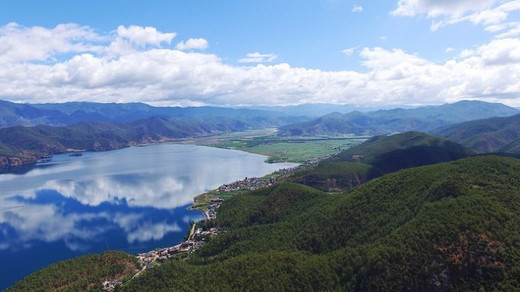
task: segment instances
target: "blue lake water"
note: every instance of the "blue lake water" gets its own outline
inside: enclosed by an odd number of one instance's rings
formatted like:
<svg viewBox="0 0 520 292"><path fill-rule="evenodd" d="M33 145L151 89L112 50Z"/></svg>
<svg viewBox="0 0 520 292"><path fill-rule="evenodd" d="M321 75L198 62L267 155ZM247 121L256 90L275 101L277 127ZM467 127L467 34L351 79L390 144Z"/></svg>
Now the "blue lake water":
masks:
<svg viewBox="0 0 520 292"><path fill-rule="evenodd" d="M193 202L193 197L223 184L249 177L259 177L280 169L296 166L293 164L266 164L264 156L237 151L190 145L162 144L153 146L128 148L109 152L85 153L80 157L71 157L67 155L54 155L52 162L37 167L23 174L0 174L0 291L42 267L58 261L89 253L99 253L106 249L121 250L134 254L160 247L173 245L183 240L190 223L204 218L202 213L185 209Z"/></svg>

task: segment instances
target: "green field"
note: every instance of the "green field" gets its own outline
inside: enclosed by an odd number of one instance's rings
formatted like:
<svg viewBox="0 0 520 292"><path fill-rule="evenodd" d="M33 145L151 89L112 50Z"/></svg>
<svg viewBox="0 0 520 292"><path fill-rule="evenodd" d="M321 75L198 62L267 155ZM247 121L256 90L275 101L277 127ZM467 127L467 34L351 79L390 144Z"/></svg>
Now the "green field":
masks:
<svg viewBox="0 0 520 292"><path fill-rule="evenodd" d="M354 136L350 135L338 136L296 137L279 137L275 135L275 131L269 129L265 130L250 131L219 136L199 138L189 142L196 144L245 151L269 156L268 162L296 162L301 163L332 154L338 153L360 143L365 141L370 137L364 136Z"/></svg>

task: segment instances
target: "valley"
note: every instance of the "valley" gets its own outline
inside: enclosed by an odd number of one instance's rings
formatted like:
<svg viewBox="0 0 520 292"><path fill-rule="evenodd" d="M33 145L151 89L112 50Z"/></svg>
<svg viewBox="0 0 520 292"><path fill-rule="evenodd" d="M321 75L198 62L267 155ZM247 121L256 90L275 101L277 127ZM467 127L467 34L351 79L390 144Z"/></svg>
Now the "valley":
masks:
<svg viewBox="0 0 520 292"><path fill-rule="evenodd" d="M519 264L516 245L517 207L520 200L515 182L520 170L514 151L508 153L490 152L515 143L516 116L489 119L500 125L485 135L509 138L502 145L491 149L479 148L467 141L480 140L481 131L472 132L464 129L481 128L486 119L451 124L431 131L439 137L419 131L425 124L405 122L396 128L377 128L386 135L363 135L374 131L353 131L342 123L322 127L299 123L274 127L260 127L220 117L210 120L150 118L127 122L87 122L61 127L47 126L3 128L3 147L13 153L36 153L40 155L59 153L68 148L89 150L83 156L71 158L78 162L109 150L138 145L157 144L151 147L135 147L144 149L147 157L155 147L179 146L211 149L261 154L264 161L271 163L289 162L298 163L258 177L236 169L235 179L189 195L190 208L204 212L206 218L190 222L185 241L175 241L140 253L138 262L122 272L114 268L115 273L82 280L73 278L44 284L50 273L63 273L59 264L44 268L17 283L6 291L24 291L39 286L51 291L62 281L69 287L94 287L127 291L140 291L151 285L160 289L232 290L255 289L268 286L275 290L394 290L404 286L414 290L444 290L507 289L519 286L515 272ZM122 206L138 205L169 209L164 202L174 203L178 199L167 191L152 201L136 194L123 200ZM195 173L205 172L208 180L216 174L231 171L215 163L199 169L191 164L201 158L196 155L177 166L193 170L194 174L180 180L197 180ZM86 269L102 264L103 257L112 256L112 251L107 251L94 260L86 262L84 257L68 261L66 266L79 276ZM123 222L135 222L133 239L147 235L132 218L114 220L124 230ZM119 196L107 193L105 204L121 204ZM309 128L287 135L284 129L292 125ZM149 171L172 154L166 153L151 164ZM462 132L467 140L454 140L454 131ZM130 176L143 182L142 168ZM471 108L487 106L481 103L461 103ZM248 277L264 279L251 286ZM169 222L164 232L171 229L178 223ZM503 107L489 103L489 111ZM424 114L427 109L419 108L416 115ZM391 115L392 109L376 115ZM131 190L120 185L116 189ZM378 123L387 123L387 117Z"/></svg>

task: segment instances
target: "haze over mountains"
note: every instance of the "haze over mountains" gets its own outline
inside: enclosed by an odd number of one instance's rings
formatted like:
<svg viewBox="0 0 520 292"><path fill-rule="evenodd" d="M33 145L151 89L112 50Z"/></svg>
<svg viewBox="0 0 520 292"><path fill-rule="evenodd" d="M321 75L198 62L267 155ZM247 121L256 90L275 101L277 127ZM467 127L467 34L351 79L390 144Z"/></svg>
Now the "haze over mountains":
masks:
<svg viewBox="0 0 520 292"><path fill-rule="evenodd" d="M520 113L518 110L501 104L481 102L482 101L462 101L457 103L406 109L399 108L390 110L382 110L364 113L356 111L344 114L332 113L313 120L289 125L281 127L279 131L279 135L284 136L306 136L340 134L373 135L378 135L408 131L421 131L426 132L446 125L485 118L509 116Z"/></svg>
<svg viewBox="0 0 520 292"><path fill-rule="evenodd" d="M393 133L411 131L431 131L442 126L489 117L503 117L518 114L518 110L504 105L477 101L463 101L451 104L404 109L381 110L363 113L356 110L345 114L331 113L315 119L299 113L315 114L335 109L346 111L351 107L344 105L305 105L289 107L274 107L270 110L262 109L203 107L154 107L143 103L109 104L82 102L75 102L56 104L19 104L3 101L0 104L0 165L3 171L14 166L33 164L42 156L78 149L95 151L116 149L138 144L262 128L279 128L279 136L306 136L351 134L360 135L385 135ZM514 118L513 120L501 119L477 123L475 127L479 133L488 128L496 129L493 133L487 133L485 138L476 138L474 131L464 135L453 134L456 125L437 134L461 143L478 152L492 152L504 147L501 151L518 152L518 141L514 142L520 132ZM480 123L491 123L495 125L486 127ZM481 142L470 142L476 139ZM485 147L481 143L490 144Z"/></svg>
<svg viewBox="0 0 520 292"><path fill-rule="evenodd" d="M280 129L281 135L291 134L290 130L297 131L301 130L303 135L343 133L360 133L364 131L376 134L384 134L392 132L411 130L425 131L445 125L461 122L492 117L510 116L520 112L519 110L501 104L489 103L478 101L465 101L437 106L429 106L414 108L402 108L368 111L372 108L363 108L347 105L319 104L306 104L295 106L283 106L240 108L210 107L156 107L141 103L103 103L77 102L38 104L19 104L0 100L0 127L6 127L18 125L27 126L34 126L40 124L52 126L63 126L85 121L102 121L125 122L152 117L158 117L166 119L197 119L202 120L213 117L236 119L249 124L250 127L279 126L294 124Z"/></svg>
<svg viewBox="0 0 520 292"><path fill-rule="evenodd" d="M155 107L142 103L102 103L78 102L39 104L18 104L0 100L0 127L8 127L17 125L28 126L42 125L57 126L71 125L80 122L88 122L92 121L103 122L126 122L153 117L157 117L165 119L190 119L203 121L214 117L234 119L247 123L252 127L272 127L289 123L295 121L295 117L288 118L286 114L278 112L247 109L239 109L215 107Z"/></svg>

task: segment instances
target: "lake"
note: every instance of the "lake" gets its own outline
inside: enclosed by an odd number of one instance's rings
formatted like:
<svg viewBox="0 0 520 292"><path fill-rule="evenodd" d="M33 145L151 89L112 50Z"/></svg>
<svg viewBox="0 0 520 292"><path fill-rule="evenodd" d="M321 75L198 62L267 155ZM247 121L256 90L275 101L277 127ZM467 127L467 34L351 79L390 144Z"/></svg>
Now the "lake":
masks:
<svg viewBox="0 0 520 292"><path fill-rule="evenodd" d="M231 150L191 145L161 144L145 147L135 147L105 152L87 152L79 157L72 157L66 154L55 155L52 161L38 166L23 174L0 174L0 291L42 267L58 261L89 253L99 253L107 249L122 250L132 254L151 250L157 247L171 246L183 240L191 221L203 220L204 216L200 211L190 211L186 209L192 202L195 196L224 184L250 177L259 177L280 169L296 166L290 163L274 164L265 163L266 156Z"/></svg>

